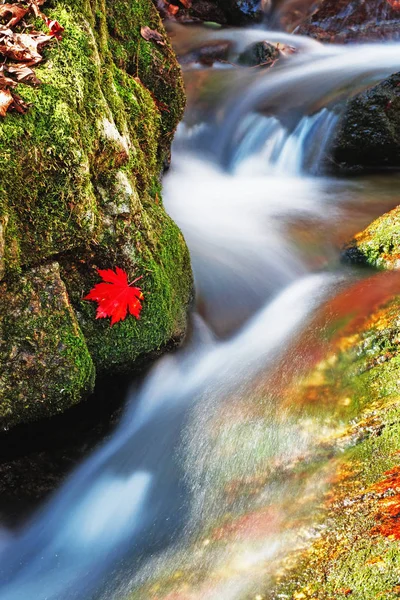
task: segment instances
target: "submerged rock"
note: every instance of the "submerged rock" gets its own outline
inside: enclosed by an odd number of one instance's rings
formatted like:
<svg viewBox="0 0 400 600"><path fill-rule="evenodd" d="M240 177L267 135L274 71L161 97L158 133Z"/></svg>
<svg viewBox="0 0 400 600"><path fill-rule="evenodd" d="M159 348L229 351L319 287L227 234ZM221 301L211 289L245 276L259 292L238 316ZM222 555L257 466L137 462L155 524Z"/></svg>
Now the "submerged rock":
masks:
<svg viewBox="0 0 400 600"><path fill-rule="evenodd" d="M180 340L185 332L187 308L192 295L192 278L188 251L180 231L166 214L162 206L160 178L164 163L168 160L171 140L184 109L184 95L179 66L151 0L115 1L97 0L93 3L53 1L47 14L65 27L62 40L47 51L46 61L35 70L43 85L33 88L20 84L17 91L31 107L26 115L8 114L0 123L0 158L2 165L0 180L0 274L9 302L22 307L27 299L22 283L15 284L22 270L27 281L37 280L45 265L56 260L61 266L61 281L54 287L54 303L64 305L70 320L69 328L75 328L81 358L68 350L72 335L55 319L51 321L53 340L63 340L71 365L69 387L63 384L56 357L42 357L39 344L31 348L29 341L33 329L39 337L41 330L27 312L21 322L9 316L6 302L0 305L0 320L4 325L0 342L7 350L2 357L2 369L6 372L14 370L10 348L28 343L30 369L20 367L18 378L21 393L30 386L29 404L33 410L24 413L16 405L9 374L0 401L3 426L53 413L75 402L93 383L92 358L97 371L128 370L136 367L146 354L160 349L172 339ZM112 268L116 266L126 269L130 280L143 274L144 305L141 322L131 317L111 328L105 320L95 320L95 305L81 301L98 279L96 268ZM141 28L145 26L158 31L164 38L163 45L141 38ZM45 335L50 335L45 314ZM56 399L59 389L64 389L62 398Z"/></svg>
<svg viewBox="0 0 400 600"><path fill-rule="evenodd" d="M239 65L251 67L258 66L271 66L275 61L279 59L280 55L279 49L276 45L263 41L248 46L238 57L237 62Z"/></svg>

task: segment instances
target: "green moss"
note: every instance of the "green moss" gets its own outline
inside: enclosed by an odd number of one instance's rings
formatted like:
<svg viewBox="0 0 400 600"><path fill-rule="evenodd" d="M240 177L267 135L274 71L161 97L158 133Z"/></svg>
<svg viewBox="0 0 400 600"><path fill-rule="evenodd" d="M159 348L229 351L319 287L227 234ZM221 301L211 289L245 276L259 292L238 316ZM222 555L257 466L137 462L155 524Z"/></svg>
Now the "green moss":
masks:
<svg viewBox="0 0 400 600"><path fill-rule="evenodd" d="M139 364L138 360L147 354L161 349L172 339L179 343L185 330L188 305L193 285L190 268L190 259L182 234L160 206L155 205L147 209L140 228L132 227L129 223L121 234L126 246L116 246L113 256L102 254L100 248L95 255L87 256L84 264L65 261L62 272L93 359L99 372L110 370L117 371L131 371L134 363ZM82 301L82 297L89 291L90 287L99 281L95 268L113 268L116 264L126 269L128 275L128 279L132 280L139 275L144 275L140 285L144 294L143 308L140 321L131 316L111 327L109 319L95 320L96 307L92 302Z"/></svg>
<svg viewBox="0 0 400 600"><path fill-rule="evenodd" d="M43 85L36 88L20 85L19 94L32 106L26 115L10 114L0 122L0 159L4 166L0 182L0 214L10 215L15 225L14 235L21 252L8 261L9 270L31 264L76 247L88 244L100 235L103 227L98 208L97 182L105 172L108 177L112 169L125 164L140 194L155 187L172 134L182 114L184 99L179 69L168 42L160 50L153 42L146 42L140 35L141 25L148 25L163 30L157 13L149 0L134 3L121 1L107 4L99 0L95 12L83 2L54 2L49 15L66 27L62 41L46 49L46 62L35 70ZM105 121L111 129L115 124L120 137L104 130ZM144 70L139 69L134 80L131 65L135 63L142 65ZM118 59L118 55L127 56L126 60Z"/></svg>
<svg viewBox="0 0 400 600"><path fill-rule="evenodd" d="M398 458L394 452L400 448L400 407L398 405L380 413L383 420L383 428L380 435L371 435L356 446L347 450L340 460L338 470L343 469L352 474L343 479L338 485L334 502L330 504L324 523L325 533L298 562L295 571L289 572L282 582L269 597L276 598L287 596L295 598L316 598L323 600L334 598L343 598L350 594L356 600L367 600L379 597L398 598L399 592L398 586L400 571L400 542L394 537L384 537L375 530L382 509L379 503L381 496L374 491L374 485L384 477L384 473L398 465Z"/></svg>
<svg viewBox="0 0 400 600"><path fill-rule="evenodd" d="M400 207L397 207L377 219L363 231L356 235L345 250L345 258L351 262L361 262L380 269L395 269L400 267Z"/></svg>
<svg viewBox="0 0 400 600"><path fill-rule="evenodd" d="M140 33L141 27L146 26L158 31L163 30L159 16L151 3L146 0L138 0L134 2L127 2L123 0L115 0L108 6L107 17L108 27L111 35L110 45L116 65L135 77L139 78L143 85L152 90L153 96L161 111L161 123L163 137L160 143L164 154L167 150L178 121L182 118L184 104L183 86L178 67L168 39L165 39L165 45L161 46L144 40Z"/></svg>
<svg viewBox="0 0 400 600"><path fill-rule="evenodd" d="M20 84L17 91L31 107L25 115L9 113L0 123L0 158L2 165L0 181L0 277L8 284L17 282L20 274L56 258L62 266L62 274L93 359L100 370L131 369L138 358L162 348L171 339L181 339L185 330L186 314L192 291L192 279L187 248L181 234L163 210L160 192L160 177L174 131L182 115L184 103L183 85L178 64L167 39L163 46L144 40L140 33L142 25L166 33L151 0L48 0L45 13L60 22L65 29L62 40L46 48L44 62L35 70L42 83L38 88ZM143 273L145 300L142 319L137 323L132 317L111 329L108 322L95 320L95 306L81 300L98 279L96 268L124 267L129 274ZM10 345L14 335L10 324L4 334L4 343ZM14 405L14 398L8 389L4 402ZM75 356L78 374L87 370ZM15 336L22 339L23 333L14 322ZM77 390L74 397L68 391L69 405L80 396ZM41 383L33 384L36 394L40 394ZM75 390L82 389L83 382L77 381Z"/></svg>
<svg viewBox="0 0 400 600"><path fill-rule="evenodd" d="M390 513L392 507L400 506L397 483L382 491L374 486L385 480L388 471L394 468L399 471L400 429L400 391L399 313L400 299L396 296L378 308L362 324L358 324L357 333L350 331L340 338L335 360L326 360L320 373L324 376L324 394L330 398L330 406L336 420L353 419L347 434L346 450L335 458L335 485L329 491L328 500L320 517L321 524L320 537L294 561L296 566L290 567L280 583L265 597L274 599L281 597L327 600L333 598L343 598L349 595L356 600L371 600L378 597L395 598L399 597L400 555L400 538L396 533L396 512ZM395 534L390 535L379 529L379 524L388 518ZM345 409L339 405L342 397L350 400ZM386 498L391 504L385 505Z"/></svg>
<svg viewBox="0 0 400 600"><path fill-rule="evenodd" d="M82 333L69 303L64 284L60 279L58 265L54 263L31 270L29 274L10 284L2 282L0 300L0 423L4 429L22 421L28 421L55 414L76 403L83 397L92 391L94 383L94 367Z"/></svg>

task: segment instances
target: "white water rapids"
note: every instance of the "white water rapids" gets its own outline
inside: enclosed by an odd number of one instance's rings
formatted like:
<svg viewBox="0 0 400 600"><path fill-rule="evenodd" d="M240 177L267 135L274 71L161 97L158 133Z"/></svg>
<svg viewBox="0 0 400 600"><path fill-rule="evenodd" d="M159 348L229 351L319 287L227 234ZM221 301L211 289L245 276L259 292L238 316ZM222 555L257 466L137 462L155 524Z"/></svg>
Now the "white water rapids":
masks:
<svg viewBox="0 0 400 600"><path fill-rule="evenodd" d="M344 285L348 275L337 268L337 253L331 240L321 249L324 259L320 266L298 251L287 227L300 218L310 229L340 223L346 218L346 202L362 203L369 192L358 183L342 182L303 173L305 155L313 171L337 123L337 102L400 69L400 45L388 44L325 48L312 41L258 29L252 32L253 39L289 42L301 51L272 71L233 72L228 94L222 93L204 122L184 127L179 135L171 171L165 181L165 207L180 226L191 251L201 317L195 317L191 342L179 353L162 358L152 371L139 392L128 397L124 419L109 440L77 468L63 485L23 530L2 536L0 560L0 600L71 600L113 597L119 580L118 598L124 599L124 581L132 578L139 567L144 570L148 558L196 529L196 487L188 483L184 441L203 406L211 410L261 372L264 377L301 331L306 330L317 307ZM218 600L238 597L239 586L218 589ZM281 113L294 110L290 128L280 119ZM234 34L245 42L250 34L238 30ZM356 226L367 224L370 215L361 216ZM199 508L198 519L207 517Z"/></svg>

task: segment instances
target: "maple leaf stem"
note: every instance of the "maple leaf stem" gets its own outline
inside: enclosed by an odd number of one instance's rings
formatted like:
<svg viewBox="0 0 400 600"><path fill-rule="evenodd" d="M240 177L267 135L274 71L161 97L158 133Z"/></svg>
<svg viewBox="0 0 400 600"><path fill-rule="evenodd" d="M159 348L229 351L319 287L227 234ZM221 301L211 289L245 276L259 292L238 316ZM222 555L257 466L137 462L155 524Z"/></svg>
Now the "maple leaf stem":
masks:
<svg viewBox="0 0 400 600"><path fill-rule="evenodd" d="M135 283L143 278L143 274L142 276L140 276L135 279L130 283L127 285L131 286Z"/></svg>

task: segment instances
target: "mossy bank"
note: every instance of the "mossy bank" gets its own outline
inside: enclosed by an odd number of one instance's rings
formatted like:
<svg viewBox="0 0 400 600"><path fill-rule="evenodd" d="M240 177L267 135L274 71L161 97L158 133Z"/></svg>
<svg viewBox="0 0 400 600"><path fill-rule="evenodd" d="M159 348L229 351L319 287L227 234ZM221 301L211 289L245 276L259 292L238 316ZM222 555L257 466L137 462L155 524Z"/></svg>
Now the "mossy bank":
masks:
<svg viewBox="0 0 400 600"><path fill-rule="evenodd" d="M42 83L38 88L20 84L17 93L31 105L26 115L10 113L0 121L0 273L3 293L14 302L33 306L30 290L32 276L36 294L41 298L40 269L49 269L55 279L54 294L62 293L65 318L50 318L51 302L37 301L30 320L26 306L23 320L10 319L4 301L0 310L2 359L0 421L3 427L53 414L76 402L93 387L94 372L132 370L148 354L159 350L172 340L179 341L184 334L188 307L192 292L192 278L188 251L181 233L165 212L162 204L160 179L164 164L169 160L170 144L184 108L184 93L179 67L167 38L160 44L142 39L141 29L144 25L164 34L163 26L151 0L94 0L49 0L44 7L47 16L58 21L65 29L62 40L45 49L45 62L35 70ZM131 317L111 328L108 322L95 320L95 305L81 300L99 279L96 268L125 268L130 279L143 274L144 306L140 322ZM70 368L35 369L45 349L40 340L44 335L53 339L44 363L51 366L53 353L58 352L55 341L60 339L63 355L69 357ZM15 360L34 336L36 343L30 347L30 365L13 372ZM48 285L44 276L43 289Z"/></svg>
<svg viewBox="0 0 400 600"><path fill-rule="evenodd" d="M154 567L144 585L139 585L124 600L218 597L220 591L241 581L236 596L242 600L337 600L348 596L357 600L371 600L377 598L398 598L400 566L400 298L397 294L400 278L399 273L379 273L373 277L344 287L316 313L312 324L304 335L315 352L299 357L299 348L305 348L303 338L277 368L277 373L285 365L285 377L276 380L271 393L271 371L267 387L260 379L243 399L233 394L211 426L213 445L206 466L215 472L203 485L207 493L207 508L218 487L216 510L208 512L207 520L194 532L191 546L179 548ZM331 327L320 327L328 314Z"/></svg>

